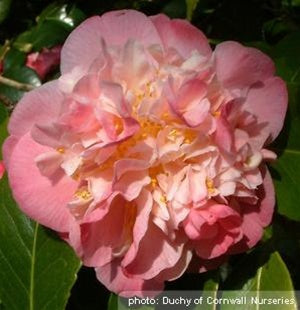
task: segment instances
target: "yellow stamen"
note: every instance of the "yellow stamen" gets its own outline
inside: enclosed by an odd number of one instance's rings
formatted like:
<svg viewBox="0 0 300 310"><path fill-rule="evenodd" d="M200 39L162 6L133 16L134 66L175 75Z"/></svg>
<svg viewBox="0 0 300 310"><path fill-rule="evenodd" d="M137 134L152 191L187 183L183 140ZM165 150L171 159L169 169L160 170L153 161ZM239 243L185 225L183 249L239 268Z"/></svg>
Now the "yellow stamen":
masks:
<svg viewBox="0 0 300 310"><path fill-rule="evenodd" d="M221 113L220 111L213 111L211 114L213 115L211 116L218 117L222 114Z"/></svg>
<svg viewBox="0 0 300 310"><path fill-rule="evenodd" d="M65 153L65 148L63 147L58 147L56 150L58 153L63 154Z"/></svg>
<svg viewBox="0 0 300 310"><path fill-rule="evenodd" d="M79 198L83 200L89 200L92 196L92 195L87 189L83 188L83 189L82 188L78 189L75 193L75 195L78 199Z"/></svg>
<svg viewBox="0 0 300 310"><path fill-rule="evenodd" d="M166 203L167 201L167 199L165 195L163 195L160 197L160 201L163 203Z"/></svg>
<svg viewBox="0 0 300 310"><path fill-rule="evenodd" d="M155 178L151 178L151 184L154 189L156 187L158 182L157 181Z"/></svg>
<svg viewBox="0 0 300 310"><path fill-rule="evenodd" d="M209 193L210 194L214 193L215 191L214 183L212 179L207 178L206 181L206 186Z"/></svg>

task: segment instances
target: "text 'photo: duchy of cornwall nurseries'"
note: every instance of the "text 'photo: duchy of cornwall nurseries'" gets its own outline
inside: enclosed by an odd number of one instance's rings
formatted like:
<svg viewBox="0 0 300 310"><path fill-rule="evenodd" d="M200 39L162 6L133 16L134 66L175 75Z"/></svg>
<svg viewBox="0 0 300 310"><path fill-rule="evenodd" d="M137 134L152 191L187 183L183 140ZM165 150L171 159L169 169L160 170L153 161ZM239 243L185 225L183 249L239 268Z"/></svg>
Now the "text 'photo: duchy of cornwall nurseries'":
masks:
<svg viewBox="0 0 300 310"><path fill-rule="evenodd" d="M55 231L72 246L85 265L94 267L98 278L108 289L123 296L143 296L146 291L162 291L165 281L171 281L179 277L193 265L193 272L202 272L216 267L233 254L245 251L256 245L261 238L263 230L271 221L275 202L273 184L265 162L276 159L276 155L267 148L281 130L287 107L287 93L285 83L274 75L275 69L271 59L258 50L230 41L219 44L212 50L204 34L185 20L171 19L162 14L148 17L134 9L110 12L89 18L72 32L62 48L60 77L26 94L18 104L12 115L9 125L9 136L4 145L4 160L13 194L21 209L32 218Z"/></svg>

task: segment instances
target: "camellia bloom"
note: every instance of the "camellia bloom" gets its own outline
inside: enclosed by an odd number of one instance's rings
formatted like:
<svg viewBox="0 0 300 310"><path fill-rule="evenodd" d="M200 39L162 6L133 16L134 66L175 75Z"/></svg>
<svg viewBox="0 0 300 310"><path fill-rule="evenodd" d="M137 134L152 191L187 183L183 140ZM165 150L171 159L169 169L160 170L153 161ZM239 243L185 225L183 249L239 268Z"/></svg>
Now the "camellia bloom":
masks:
<svg viewBox="0 0 300 310"><path fill-rule="evenodd" d="M262 237L263 228L270 223L274 206L274 189L264 161L273 159L277 156L265 148L278 134L282 127L287 107L287 92L284 82L274 75L274 66L271 59L258 50L233 42L221 43L212 51L204 34L185 20L171 20L164 15L148 17L136 11L127 10L111 12L90 18L73 31L63 46L61 58L61 77L25 95L14 111L9 124L10 137L5 141L4 150L5 162L14 196L22 210L40 223L57 231L75 250L87 266L95 267L98 279L111 290L124 296L143 295L146 290L162 291L164 282L174 280L183 274L193 258L199 272L211 268L231 254L245 251L255 245Z"/></svg>
<svg viewBox="0 0 300 310"><path fill-rule="evenodd" d="M0 180L2 178L5 172L5 168L3 163L4 162L0 161Z"/></svg>
<svg viewBox="0 0 300 310"><path fill-rule="evenodd" d="M39 76L42 80L46 77L46 75L54 69L59 65L60 61L61 46L58 45L50 49L45 48L40 52L36 52L28 54L26 60L26 66L36 71Z"/></svg>

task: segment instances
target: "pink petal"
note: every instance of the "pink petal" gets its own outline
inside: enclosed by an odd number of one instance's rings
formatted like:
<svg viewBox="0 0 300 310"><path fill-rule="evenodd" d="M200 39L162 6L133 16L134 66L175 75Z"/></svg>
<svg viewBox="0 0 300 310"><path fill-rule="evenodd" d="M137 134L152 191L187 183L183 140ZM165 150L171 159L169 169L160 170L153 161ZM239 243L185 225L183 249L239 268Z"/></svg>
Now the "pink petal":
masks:
<svg viewBox="0 0 300 310"><path fill-rule="evenodd" d="M52 71L55 67L59 65L60 61L60 58L61 46L56 46L50 49L44 48L41 52L37 53L32 53L27 55L26 64L27 67L31 68L37 72L41 79L44 79L48 73Z"/></svg>
<svg viewBox="0 0 300 310"><path fill-rule="evenodd" d="M129 274L120 266L120 261L116 259L113 262L101 267L96 268L96 274L99 281L105 285L109 290L114 292L119 295L125 297L130 297L135 296L144 297L147 292L153 291L153 295L160 293L163 289L164 286L162 282L159 282L154 279L149 280L145 280L141 278L134 277Z"/></svg>
<svg viewBox="0 0 300 310"><path fill-rule="evenodd" d="M120 11L114 11L103 14L101 17L97 16L89 18L73 31L66 41L62 50L61 70L63 74L70 72L74 67L79 66L86 72L94 60L99 57L102 51L102 47L101 38L103 38L108 45L123 45L130 39L136 40L143 44L147 47L153 44L162 44L155 28L149 19L142 13L131 10L122 10Z"/></svg>
<svg viewBox="0 0 300 310"><path fill-rule="evenodd" d="M185 249L177 263L174 267L168 269L164 269L159 275L155 277L156 280L161 281L172 281L178 278L185 272L191 261L193 254L191 250L187 249Z"/></svg>
<svg viewBox="0 0 300 310"><path fill-rule="evenodd" d="M288 98L286 86L283 80L277 77L267 79L262 85L257 85L256 87L252 87L249 92L245 104L245 110L250 112L254 114L258 118L258 122L264 124L265 126L262 130L261 136L262 135L266 137L271 136L271 142L277 137L283 126L284 120L287 109Z"/></svg>
<svg viewBox="0 0 300 310"><path fill-rule="evenodd" d="M0 161L0 180L2 178L5 172L5 168L3 162L4 161Z"/></svg>
<svg viewBox="0 0 300 310"><path fill-rule="evenodd" d="M234 238L226 232L226 231L219 228L220 230L217 237L213 239L210 240L206 239L200 240L196 242L195 250L198 256L205 259L212 259L220 256L227 252L228 248L234 243Z"/></svg>
<svg viewBox="0 0 300 310"><path fill-rule="evenodd" d="M171 20L166 16L162 14L150 17L162 39L164 46L166 50L170 48L176 49L182 56L186 58L191 56L192 51L197 50L201 55L208 56L212 53L207 39L203 33L198 29L185 20L175 19Z"/></svg>
<svg viewBox="0 0 300 310"><path fill-rule="evenodd" d="M243 252L254 246L261 240L263 233L263 228L270 224L273 215L275 203L275 196L273 184L270 174L265 166L263 170L264 178L263 185L259 187L257 194L259 198L257 206L247 205L241 205L241 209L244 213L243 218L243 222L241 228L245 237L237 245L232 248L231 253L238 253Z"/></svg>
<svg viewBox="0 0 300 310"><path fill-rule="evenodd" d="M108 213L100 220L96 222L87 224L83 224L84 237L82 242L83 254L82 259L87 266L102 266L110 262L114 256L114 249L122 246L124 241L123 236L125 212L125 201L118 195L112 202Z"/></svg>
<svg viewBox="0 0 300 310"><path fill-rule="evenodd" d="M14 136L9 136L4 142L2 146L3 160L3 162L7 170L9 167L10 159L14 148L18 142L18 138Z"/></svg>
<svg viewBox="0 0 300 310"><path fill-rule="evenodd" d="M30 92L25 94L14 110L9 123L8 128L11 135L14 135L19 137L30 131L34 124L47 124L54 121L58 117L60 113L61 105L63 99L63 95L59 90L57 81L51 81Z"/></svg>
<svg viewBox="0 0 300 310"><path fill-rule="evenodd" d="M34 160L38 155L51 150L48 148L35 143L27 133L26 135L22 137L14 148L10 158L9 173L9 178L14 197L22 210L30 217L44 225L61 232L68 231L69 226L73 219L67 208L67 204L71 199L77 187L77 182L70 178L64 176L62 172L58 173L51 179L42 176Z"/></svg>
<svg viewBox="0 0 300 310"><path fill-rule="evenodd" d="M137 215L135 223L133 229L133 242L122 261L122 266L126 267L128 265L134 260L137 254L139 247L139 245L147 230L148 226L148 222L150 213L152 209L153 202L151 194L147 190L143 190L139 196L135 201L137 205Z"/></svg>
<svg viewBox="0 0 300 310"><path fill-rule="evenodd" d="M217 45L215 50L216 70L218 78L223 84L225 87L232 88L240 88L249 87L256 82L265 80L273 75L275 71L274 64L270 58L260 51L254 48L245 47L238 43L232 41L228 41Z"/></svg>
<svg viewBox="0 0 300 310"><path fill-rule="evenodd" d="M183 243L178 243L170 241L168 237L162 232L162 230L152 223L149 223L147 232L141 242L139 248L138 253L135 259L131 264L126 267L126 270L130 273L145 279L150 279L154 277L158 274L163 270L174 266L180 258L183 250Z"/></svg>

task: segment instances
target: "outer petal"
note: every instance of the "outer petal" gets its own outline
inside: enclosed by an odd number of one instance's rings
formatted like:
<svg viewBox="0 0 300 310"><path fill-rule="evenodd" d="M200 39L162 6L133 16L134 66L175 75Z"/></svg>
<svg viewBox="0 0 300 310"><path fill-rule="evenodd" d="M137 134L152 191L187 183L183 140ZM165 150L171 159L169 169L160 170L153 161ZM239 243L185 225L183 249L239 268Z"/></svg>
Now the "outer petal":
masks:
<svg viewBox="0 0 300 310"><path fill-rule="evenodd" d="M5 172L5 168L3 163L4 162L0 161L0 180L2 178Z"/></svg>
<svg viewBox="0 0 300 310"><path fill-rule="evenodd" d="M150 279L154 277L163 270L175 266L182 254L184 244L170 241L168 237L153 223L149 223L148 230L140 244L138 253L135 259L131 264L126 267L126 270L130 273L136 276L141 277L145 279Z"/></svg>
<svg viewBox="0 0 300 310"><path fill-rule="evenodd" d="M99 17L99 16L92 17L83 22L80 26L73 31L66 41L62 50L61 61L61 68L62 74L68 73L77 66L80 66L86 72L93 61L102 53L101 38L102 38L106 41L107 45L123 45L130 39L136 39L147 47L148 46L154 44L161 44L161 41L154 26L148 18L142 13L132 10L111 11Z"/></svg>
<svg viewBox="0 0 300 310"><path fill-rule="evenodd" d="M263 232L263 227L266 227L271 221L274 209L275 203L275 196L274 189L272 181L270 174L266 168L265 172L263 184L258 191L258 195L260 199L257 206L246 205L240 206L244 212L243 218L243 222L241 228L244 234L244 238L230 250L230 253L238 253L243 252L256 245L260 240L262 236Z"/></svg>
<svg viewBox="0 0 300 310"><path fill-rule="evenodd" d="M25 134L30 131L32 127L35 123L42 124L46 124L55 120L60 113L61 105L63 98L63 94L59 90L57 81L51 81L30 92L25 95L17 105L10 119L8 128L11 135L14 135L19 137Z"/></svg>
<svg viewBox="0 0 300 310"><path fill-rule="evenodd" d="M123 236L125 213L125 201L121 197L117 196L113 201L110 207L110 211L99 221L85 225L82 229L84 237L82 242L83 252L83 260L86 265L91 266L102 266L108 263L113 259L114 253L114 249L123 245L124 240Z"/></svg>
<svg viewBox="0 0 300 310"><path fill-rule="evenodd" d="M2 147L3 159L4 164L7 170L9 168L9 164L11 155L14 148L18 141L18 138L14 136L9 136L5 141Z"/></svg>
<svg viewBox="0 0 300 310"><path fill-rule="evenodd" d="M41 175L34 160L39 154L49 151L50 149L35 143L27 133L19 141L13 150L10 160L9 172L9 178L14 197L22 210L31 217L42 224L60 232L64 232L68 231L70 223L73 219L66 206L71 199L77 187L77 182L70 178L63 176L63 173L58 173L55 178L51 180Z"/></svg>
<svg viewBox="0 0 300 310"><path fill-rule="evenodd" d="M207 39L203 33L200 30L193 26L188 22L184 20L177 19L171 20L166 16L162 14L150 17L162 39L165 48L175 48L182 56L186 58L191 56L191 52L195 50L199 52L201 55L208 56L212 53Z"/></svg>
<svg viewBox="0 0 300 310"><path fill-rule="evenodd" d="M228 41L229 42L224 42L218 45L215 50L216 70L218 78L223 84L225 87L232 88L241 88L248 87L252 84L259 81L263 81L273 75L275 70L274 65L271 59L260 51L254 48L245 47L236 42Z"/></svg>
<svg viewBox="0 0 300 310"><path fill-rule="evenodd" d="M245 104L245 110L250 112L257 116L259 122L266 126L262 129L267 136L271 135L271 140L274 140L282 129L287 108L288 96L286 86L282 79L277 77L273 77L265 81L264 84L256 87L252 87L249 92Z"/></svg>
<svg viewBox="0 0 300 310"><path fill-rule="evenodd" d="M133 229L133 242L127 252L122 262L122 266L125 266L132 262L136 255L138 251L139 245L147 230L149 217L153 203L152 196L147 190L143 190L140 196L136 199L137 207L137 215L135 223Z"/></svg>
<svg viewBox="0 0 300 310"><path fill-rule="evenodd" d="M102 267L96 269L96 274L98 279L102 283L110 290L124 297L130 297L135 295L143 298L145 292L154 291L158 293L163 290L164 286L162 282L158 282L154 279L150 280L143 280L142 278L138 278L134 277L127 273L125 271L120 265L120 260L114 260L113 262ZM157 295L154 292L153 295Z"/></svg>

